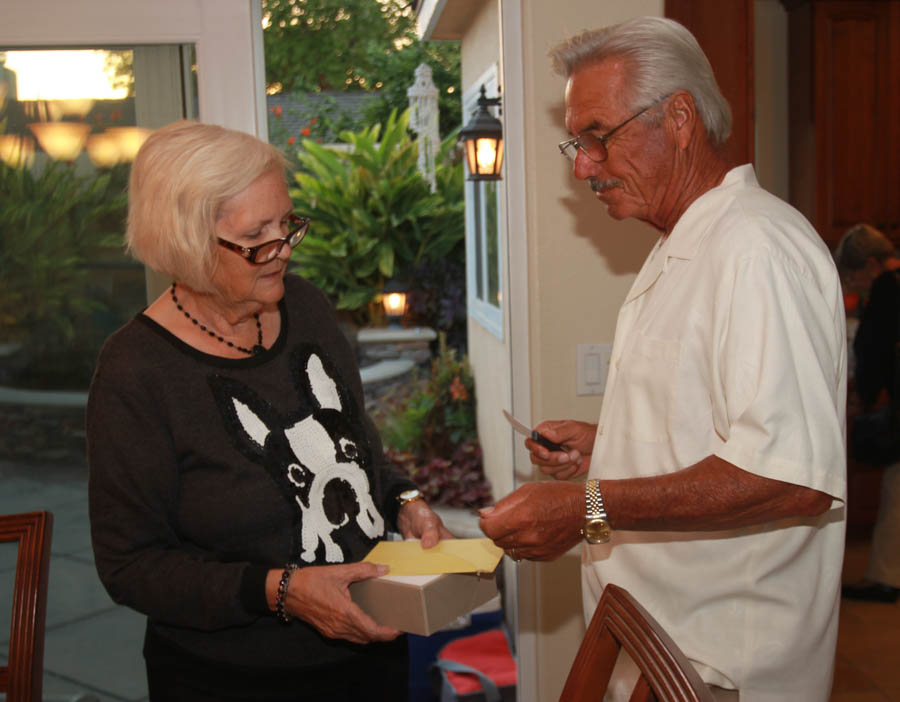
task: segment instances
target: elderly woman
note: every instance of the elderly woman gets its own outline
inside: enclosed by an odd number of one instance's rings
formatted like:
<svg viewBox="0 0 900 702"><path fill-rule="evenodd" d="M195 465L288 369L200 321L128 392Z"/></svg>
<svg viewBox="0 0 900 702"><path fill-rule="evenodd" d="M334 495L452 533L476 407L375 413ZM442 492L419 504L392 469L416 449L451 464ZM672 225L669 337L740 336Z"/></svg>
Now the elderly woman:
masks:
<svg viewBox="0 0 900 702"><path fill-rule="evenodd" d="M181 121L154 132L132 165L127 242L133 256L174 281L162 295L109 339L102 350L90 392L87 414L92 539L99 576L113 599L149 617L144 648L151 700L405 700L407 684L406 643L397 630L377 624L352 602L347 589L352 582L383 575L385 567L359 561L391 529L430 547L449 534L406 477L386 464L375 428L365 413L359 370L326 297L308 282L285 272L291 251L301 241L311 222L292 214L281 153L256 138L216 126Z"/></svg>

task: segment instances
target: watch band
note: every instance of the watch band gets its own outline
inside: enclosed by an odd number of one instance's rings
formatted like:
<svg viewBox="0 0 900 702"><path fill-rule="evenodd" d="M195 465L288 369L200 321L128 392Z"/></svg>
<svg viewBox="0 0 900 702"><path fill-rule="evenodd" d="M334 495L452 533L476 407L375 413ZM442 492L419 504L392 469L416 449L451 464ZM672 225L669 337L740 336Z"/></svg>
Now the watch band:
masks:
<svg viewBox="0 0 900 702"><path fill-rule="evenodd" d="M586 482L585 496L586 506L586 519L598 519L608 520L608 516L605 510L602 496L599 487L599 479L591 479Z"/></svg>
<svg viewBox="0 0 900 702"><path fill-rule="evenodd" d="M418 489L408 489L400 493L397 497L397 501L400 507L419 500L424 500L424 496Z"/></svg>

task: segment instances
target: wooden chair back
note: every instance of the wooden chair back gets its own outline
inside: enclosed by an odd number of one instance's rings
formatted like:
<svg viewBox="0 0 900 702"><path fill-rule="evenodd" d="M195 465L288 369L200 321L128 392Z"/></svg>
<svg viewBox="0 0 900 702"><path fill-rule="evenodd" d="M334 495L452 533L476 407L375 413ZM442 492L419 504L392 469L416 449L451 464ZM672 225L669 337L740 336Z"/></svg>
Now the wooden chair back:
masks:
<svg viewBox="0 0 900 702"><path fill-rule="evenodd" d="M610 584L605 588L571 669L559 702L593 702L601 700L608 686L620 649L624 648L636 664L641 673L632 693L631 702L714 702L714 697L686 657L671 638L644 608L623 588Z"/></svg>
<svg viewBox="0 0 900 702"><path fill-rule="evenodd" d="M0 516L0 542L18 542L17 562L14 581L8 665L0 667L0 692L6 692L6 702L40 702L42 693L43 657L52 521L52 513L44 511Z"/></svg>

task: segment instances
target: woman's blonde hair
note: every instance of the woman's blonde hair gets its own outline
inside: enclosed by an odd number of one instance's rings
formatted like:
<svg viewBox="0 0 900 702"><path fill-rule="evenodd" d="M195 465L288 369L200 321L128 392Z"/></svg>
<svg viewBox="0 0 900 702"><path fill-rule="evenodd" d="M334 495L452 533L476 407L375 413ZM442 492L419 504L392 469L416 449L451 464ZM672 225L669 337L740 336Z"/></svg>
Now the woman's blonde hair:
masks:
<svg viewBox="0 0 900 702"><path fill-rule="evenodd" d="M132 166L129 184L129 201L126 243L130 254L154 270L200 291L211 292L217 242L216 223L224 203L247 188L260 176L277 169L283 173L286 163L283 155L274 147L246 133L191 121L180 121L156 130L143 144Z"/></svg>

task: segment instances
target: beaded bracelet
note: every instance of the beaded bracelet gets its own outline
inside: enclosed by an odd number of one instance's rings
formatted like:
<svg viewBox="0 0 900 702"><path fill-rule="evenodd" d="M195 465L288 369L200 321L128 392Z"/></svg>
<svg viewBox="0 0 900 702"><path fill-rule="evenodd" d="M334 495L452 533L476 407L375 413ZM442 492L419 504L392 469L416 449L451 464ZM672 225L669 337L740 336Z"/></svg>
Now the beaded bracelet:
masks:
<svg viewBox="0 0 900 702"><path fill-rule="evenodd" d="M283 571L278 586L275 603L275 611L276 615L282 623L287 624L291 623L292 617L285 612L285 601L287 589L292 573L300 567L294 563L287 563Z"/></svg>

